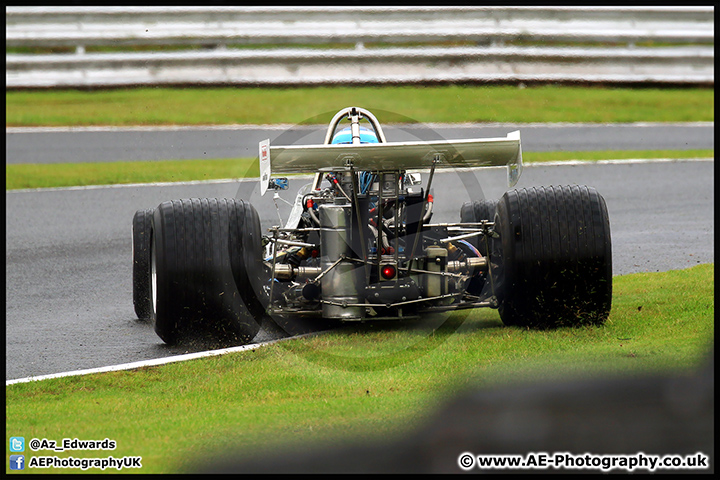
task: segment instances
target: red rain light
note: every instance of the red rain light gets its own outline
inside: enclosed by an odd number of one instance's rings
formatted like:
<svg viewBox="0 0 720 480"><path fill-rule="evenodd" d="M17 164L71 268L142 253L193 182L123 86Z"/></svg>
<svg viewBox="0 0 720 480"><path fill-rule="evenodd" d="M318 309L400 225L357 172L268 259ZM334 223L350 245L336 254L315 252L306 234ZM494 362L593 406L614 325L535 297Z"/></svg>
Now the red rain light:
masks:
<svg viewBox="0 0 720 480"><path fill-rule="evenodd" d="M382 267L381 272L382 277L389 280L390 279L394 278L396 274L396 270L394 266L390 265L386 265Z"/></svg>

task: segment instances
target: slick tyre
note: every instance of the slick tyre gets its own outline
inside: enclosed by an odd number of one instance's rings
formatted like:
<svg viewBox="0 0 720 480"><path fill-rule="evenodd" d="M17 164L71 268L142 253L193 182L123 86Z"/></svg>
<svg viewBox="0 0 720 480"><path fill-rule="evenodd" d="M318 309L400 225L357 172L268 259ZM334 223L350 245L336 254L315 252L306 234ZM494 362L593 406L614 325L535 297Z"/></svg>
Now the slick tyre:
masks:
<svg viewBox="0 0 720 480"><path fill-rule="evenodd" d="M495 228L500 237L492 241L491 259L500 316L506 325L543 329L571 326L602 325L610 313L612 294L612 266L610 228L606 204L603 198L593 187L574 186L539 187L507 191L499 201L495 218Z"/></svg>
<svg viewBox="0 0 720 480"><path fill-rule="evenodd" d="M170 344L187 341L214 339L226 344L243 344L248 342L258 333L263 308L252 290L243 295L240 290L248 286L253 270L262 261L259 219L255 210L249 203L234 199L194 198L164 202L154 211L151 247L151 282L154 328L160 339Z"/></svg>
<svg viewBox="0 0 720 480"><path fill-rule="evenodd" d="M493 200L482 200L463 203L461 208L460 217L461 223L478 223L483 220L494 221L497 205L497 201ZM487 284L487 280L485 275L479 275L470 279L466 288L467 293L478 296L483 294L484 288ZM477 236L467 239L467 242L479 252L482 256L487 256L489 242L487 242L484 236Z"/></svg>
<svg viewBox="0 0 720 480"><path fill-rule="evenodd" d="M150 247L153 209L143 209L136 212L133 218L132 229L132 247L133 267L132 271L133 281L133 303L135 312L138 318L144 320L150 319L152 314L152 307L150 287Z"/></svg>
<svg viewBox="0 0 720 480"><path fill-rule="evenodd" d="M484 220L492 222L494 219L497 205L497 201L493 200L481 200L479 201L467 202L462 205L460 214L460 218L461 223L478 223ZM477 236L467 241L479 250L482 255L487 255L487 249L482 236Z"/></svg>

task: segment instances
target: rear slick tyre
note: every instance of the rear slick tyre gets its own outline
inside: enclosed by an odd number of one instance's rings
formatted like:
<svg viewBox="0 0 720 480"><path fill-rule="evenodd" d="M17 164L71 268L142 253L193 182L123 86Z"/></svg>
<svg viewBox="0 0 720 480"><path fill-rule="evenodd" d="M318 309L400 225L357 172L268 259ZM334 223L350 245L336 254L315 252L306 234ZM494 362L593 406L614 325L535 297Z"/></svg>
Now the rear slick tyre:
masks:
<svg viewBox="0 0 720 480"><path fill-rule="evenodd" d="M138 318L142 320L150 320L152 313L152 309L150 285L150 247L153 209L136 210L133 220L132 228L133 284L133 303L135 312Z"/></svg>
<svg viewBox="0 0 720 480"><path fill-rule="evenodd" d="M494 226L500 237L492 240L491 257L500 317L506 325L543 329L571 326L602 325L610 313L612 297L612 266L610 228L606 204L603 198L593 187L572 185L555 187L537 187L506 192L498 203Z"/></svg>
<svg viewBox="0 0 720 480"><path fill-rule="evenodd" d="M193 198L165 202L159 205L153 216L153 233L151 243L151 282L154 328L160 339L170 344L188 341L213 339L224 344L246 344L257 334L260 325L258 316L263 314L263 306L249 294L244 295L251 301L247 303L238 289L234 273L247 279L248 273L261 261L259 221L255 210L249 203L234 199ZM249 259L234 268L232 259Z"/></svg>

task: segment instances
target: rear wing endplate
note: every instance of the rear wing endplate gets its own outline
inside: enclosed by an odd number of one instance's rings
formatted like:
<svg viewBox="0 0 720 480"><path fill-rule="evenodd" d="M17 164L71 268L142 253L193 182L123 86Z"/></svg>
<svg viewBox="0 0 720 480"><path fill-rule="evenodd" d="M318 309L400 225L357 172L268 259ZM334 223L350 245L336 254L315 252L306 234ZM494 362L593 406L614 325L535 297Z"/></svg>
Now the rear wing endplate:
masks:
<svg viewBox="0 0 720 480"><path fill-rule="evenodd" d="M271 146L269 140L260 141L259 151L261 194L265 193L272 173L313 173L318 171L352 166L357 171L389 171L434 168L447 169L508 166L508 184L511 188L517 183L522 171L522 151L519 131L512 131L505 137L478 139L383 143L354 145L342 144Z"/></svg>

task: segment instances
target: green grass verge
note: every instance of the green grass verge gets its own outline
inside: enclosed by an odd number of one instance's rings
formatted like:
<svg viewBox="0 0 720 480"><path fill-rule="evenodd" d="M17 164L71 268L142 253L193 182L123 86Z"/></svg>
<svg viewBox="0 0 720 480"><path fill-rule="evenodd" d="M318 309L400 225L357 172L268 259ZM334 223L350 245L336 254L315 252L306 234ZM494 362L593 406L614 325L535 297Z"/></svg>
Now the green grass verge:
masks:
<svg viewBox="0 0 720 480"><path fill-rule="evenodd" d="M714 88L595 88L551 85L522 88L511 86L450 86L398 86L271 88L149 88L97 90L6 91L6 126L176 125L227 124L327 123L332 115L343 107L355 105L370 109L382 123L407 122L611 122L631 122L646 121L665 122L714 121Z"/></svg>
<svg viewBox="0 0 720 480"><path fill-rule="evenodd" d="M450 317L436 330L425 324L367 324L349 327L328 334L278 343L253 351L162 366L6 386L6 437L45 438L113 439L118 443L114 451L26 452L26 459L39 454L77 457L142 456L142 474L185 471L199 461L230 450L241 459L284 445L326 444L343 440L386 441L406 433L426 420L450 396L469 388L488 388L499 384L606 375L632 375L668 371L678 373L693 370L704 360L714 334L714 263L685 270L614 277L614 305L606 326L537 331L503 327L495 310L482 309Z"/></svg>
<svg viewBox="0 0 720 480"><path fill-rule="evenodd" d="M6 164L6 189L63 187L74 186L102 185L165 182L200 181L218 179L255 177L259 176L258 159L243 158L241 159L213 159L119 162L42 164Z"/></svg>
<svg viewBox="0 0 720 480"><path fill-rule="evenodd" d="M193 181L257 177L259 173L257 158L243 158L239 159L216 159L180 160L148 162L118 162L51 164L6 164L6 189L44 188L78 186ZM575 152L527 152L523 154L524 162L528 163L554 161L577 160L595 161L609 159L664 158L714 158L714 150L664 150L660 151L597 151Z"/></svg>

